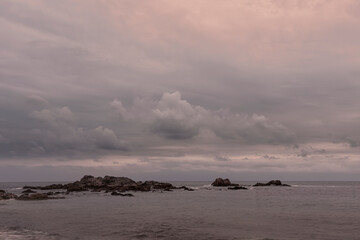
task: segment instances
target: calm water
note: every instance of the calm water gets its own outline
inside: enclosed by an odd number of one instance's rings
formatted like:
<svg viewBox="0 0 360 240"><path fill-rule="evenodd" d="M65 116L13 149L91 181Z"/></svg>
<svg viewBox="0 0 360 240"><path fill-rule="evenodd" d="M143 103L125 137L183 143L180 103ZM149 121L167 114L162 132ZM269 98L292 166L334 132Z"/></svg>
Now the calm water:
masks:
<svg viewBox="0 0 360 240"><path fill-rule="evenodd" d="M198 189L193 192L178 190L171 192L150 192L144 193L136 192L134 198L113 196L103 193L80 193L66 196L66 199L56 200L24 202L12 200L0 202L0 239L10 240L15 239L84 239L88 240L95 239L210 239L289 240L319 239L336 240L342 239L351 240L360 239L360 182L287 182L295 186L289 188L283 187L252 188L246 191L233 191L225 189L211 188L208 182L191 182L179 183L173 184L191 186ZM17 188L30 183L0 183L0 189L6 189L13 192L21 192Z"/></svg>

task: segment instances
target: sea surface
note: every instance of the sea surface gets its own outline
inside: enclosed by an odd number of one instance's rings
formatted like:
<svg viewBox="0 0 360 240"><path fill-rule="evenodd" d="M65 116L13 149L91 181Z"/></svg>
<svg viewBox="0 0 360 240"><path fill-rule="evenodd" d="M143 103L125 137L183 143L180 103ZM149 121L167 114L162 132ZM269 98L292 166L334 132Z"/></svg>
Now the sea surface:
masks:
<svg viewBox="0 0 360 240"><path fill-rule="evenodd" d="M175 190L171 192L134 192L135 197L112 196L105 193L78 193L67 195L65 199L38 201L20 201L12 200L0 201L0 240L10 240L53 240L142 239L190 239L203 240L228 239L251 240L360 240L360 182L287 182L293 187L260 187L237 191L211 187L209 182L171 182L175 185L192 187L196 191ZM20 193L23 185L47 185L51 183L0 183L0 188L15 193ZM237 182L249 186L255 182Z"/></svg>

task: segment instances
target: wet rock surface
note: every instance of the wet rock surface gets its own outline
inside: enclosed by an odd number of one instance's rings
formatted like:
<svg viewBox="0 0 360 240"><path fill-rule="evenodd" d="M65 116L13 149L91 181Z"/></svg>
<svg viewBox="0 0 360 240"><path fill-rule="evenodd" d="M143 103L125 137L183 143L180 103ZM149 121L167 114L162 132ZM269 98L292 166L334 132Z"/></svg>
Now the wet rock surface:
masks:
<svg viewBox="0 0 360 240"><path fill-rule="evenodd" d="M21 192L24 194L36 193L37 192L30 189L27 189Z"/></svg>
<svg viewBox="0 0 360 240"><path fill-rule="evenodd" d="M17 195L12 193L10 193L0 189L0 200L6 200L13 199L17 199Z"/></svg>
<svg viewBox="0 0 360 240"><path fill-rule="evenodd" d="M177 189L182 189L186 191L194 191L194 189L184 186L182 186Z"/></svg>
<svg viewBox="0 0 360 240"><path fill-rule="evenodd" d="M45 193L35 193L31 194L23 194L18 197L17 200L29 201L32 200L45 200L49 199L49 196Z"/></svg>
<svg viewBox="0 0 360 240"><path fill-rule="evenodd" d="M130 193L123 193L125 194L117 192L112 192L111 195L114 196L123 196L130 197L134 197L134 195Z"/></svg>
<svg viewBox="0 0 360 240"><path fill-rule="evenodd" d="M229 190L248 190L248 188L241 186L235 186L231 187L228 187Z"/></svg>

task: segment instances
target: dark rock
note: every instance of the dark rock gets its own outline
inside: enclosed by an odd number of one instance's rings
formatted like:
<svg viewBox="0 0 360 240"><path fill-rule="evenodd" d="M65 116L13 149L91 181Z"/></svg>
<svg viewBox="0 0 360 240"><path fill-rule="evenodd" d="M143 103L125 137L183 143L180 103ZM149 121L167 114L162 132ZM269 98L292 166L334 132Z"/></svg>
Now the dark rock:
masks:
<svg viewBox="0 0 360 240"><path fill-rule="evenodd" d="M60 189L64 189L64 185L62 184L50 184L52 185L45 186L40 188L40 190L45 190Z"/></svg>
<svg viewBox="0 0 360 240"><path fill-rule="evenodd" d="M102 180L104 180L100 177L98 177L96 178L90 175L85 175L82 179L81 177L80 183L84 185L86 187L94 188L98 188L102 186L103 184Z"/></svg>
<svg viewBox="0 0 360 240"><path fill-rule="evenodd" d="M257 183L254 185L252 185L256 187L261 186L291 186L287 184L281 184L283 183L279 180L272 180L267 183Z"/></svg>
<svg viewBox="0 0 360 240"><path fill-rule="evenodd" d="M245 187L241 186L234 186L232 187L228 187L229 190L249 190Z"/></svg>
<svg viewBox="0 0 360 240"><path fill-rule="evenodd" d="M130 193L125 193L125 194L117 192L112 192L111 195L114 196L121 196L134 197L134 195Z"/></svg>
<svg viewBox="0 0 360 240"><path fill-rule="evenodd" d="M17 200L31 201L34 200L45 200L49 199L49 196L45 193L35 193L31 194L23 194L18 197Z"/></svg>
<svg viewBox="0 0 360 240"><path fill-rule="evenodd" d="M181 186L183 187L179 187L178 189L182 189L186 191L194 191L194 189L186 187L187 186Z"/></svg>
<svg viewBox="0 0 360 240"><path fill-rule="evenodd" d="M79 180L72 183L64 184L54 184L46 186L24 186L23 189L37 189L41 190L62 189L66 190L66 194L73 192L87 191L98 192L102 191L109 192L115 192L138 191L147 191L158 190L171 191L172 189L176 189L172 184L168 183L159 182L153 181L140 182L136 182L129 178L125 177L117 177L111 176L99 177L95 177L91 175L86 175Z"/></svg>
<svg viewBox="0 0 360 240"><path fill-rule="evenodd" d="M134 195L130 193L125 193L127 194L121 194L121 196L134 197Z"/></svg>
<svg viewBox="0 0 360 240"><path fill-rule="evenodd" d="M281 186L282 184L280 180L272 180L268 182L267 185L270 185Z"/></svg>
<svg viewBox="0 0 360 240"><path fill-rule="evenodd" d="M69 192L73 192L88 191L88 190L81 182L77 181L73 183L71 183L64 185L65 189Z"/></svg>
<svg viewBox="0 0 360 240"><path fill-rule="evenodd" d="M231 184L230 180L226 178L227 179L217 178L216 179L212 184L212 186L219 187L221 187L230 186Z"/></svg>
<svg viewBox="0 0 360 240"><path fill-rule="evenodd" d="M257 183L253 185L254 187L263 186L269 186L265 183L258 183L260 182Z"/></svg>
<svg viewBox="0 0 360 240"><path fill-rule="evenodd" d="M129 178L125 177L119 177L109 176L105 176L102 180L102 184L108 186L117 186L134 185L132 184L136 185L136 182Z"/></svg>
<svg viewBox="0 0 360 240"><path fill-rule="evenodd" d="M101 192L101 189L92 189L91 192Z"/></svg>
<svg viewBox="0 0 360 240"><path fill-rule="evenodd" d="M1 190L0 191L0 200L6 200L13 199L17 199L18 196L16 194L5 192L7 191Z"/></svg>
<svg viewBox="0 0 360 240"><path fill-rule="evenodd" d="M24 194L35 193L37 192L30 189L27 189L21 192Z"/></svg>

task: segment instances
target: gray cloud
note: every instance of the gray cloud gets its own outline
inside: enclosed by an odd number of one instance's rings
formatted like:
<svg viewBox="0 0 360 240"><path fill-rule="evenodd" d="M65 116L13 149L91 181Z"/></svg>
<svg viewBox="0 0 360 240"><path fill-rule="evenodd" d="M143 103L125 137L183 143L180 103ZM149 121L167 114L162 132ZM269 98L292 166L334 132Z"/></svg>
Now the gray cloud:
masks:
<svg viewBox="0 0 360 240"><path fill-rule="evenodd" d="M217 2L200 1L197 6L181 0L175 5L163 1L145 3L110 1L106 2L86 1L17 1L5 0L0 2L0 133L0 163L14 162L26 159L28 165L52 163L56 160L85 160L90 158L100 160L112 156L133 156L137 159L148 157L193 158L224 153L234 162L238 159L249 159L261 165L265 159L270 166L283 158L271 160L272 156L285 155L304 157L320 164L326 154L339 156L332 161L342 162L342 156L351 155L347 167L355 164L350 162L359 155L360 117L357 104L360 100L359 70L359 3L355 1L311 1L300 4L281 2L221 3L222 11L218 11L219 6ZM255 151L262 160L251 156ZM288 148L297 145L297 150Z"/></svg>
<svg viewBox="0 0 360 240"><path fill-rule="evenodd" d="M121 141L118 137L114 132L114 131L108 128L102 127L104 126L100 126L96 128L89 131L89 135L92 141L100 148L111 150L127 150L127 148L125 145L124 141Z"/></svg>
<svg viewBox="0 0 360 240"><path fill-rule="evenodd" d="M111 106L115 108L123 118L132 121L138 121L148 125L152 132L162 137L169 139L190 139L198 135L201 129L208 129L223 140L230 140L239 141L245 144L289 144L295 141L295 134L293 133L280 123L268 120L265 116L256 114L251 115L234 113L228 109L210 110L200 106L190 104L188 101L184 100L178 91L173 93L164 93L160 100L151 102L139 99L131 109L126 109L120 101L116 99L111 102ZM143 104L147 107L138 106Z"/></svg>
<svg viewBox="0 0 360 240"><path fill-rule="evenodd" d="M355 147L359 147L360 145L360 143L359 142L348 137L346 137L345 140L345 142L349 144L350 146L354 148Z"/></svg>
<svg viewBox="0 0 360 240"><path fill-rule="evenodd" d="M304 149L300 149L302 150L296 155L299 157L301 157L306 158L310 153L306 150Z"/></svg>
<svg viewBox="0 0 360 240"><path fill-rule="evenodd" d="M278 157L269 155L264 155L263 158L271 160L273 160L280 159Z"/></svg>
<svg viewBox="0 0 360 240"><path fill-rule="evenodd" d="M231 161L231 159L230 158L225 156L215 155L214 158L214 160L222 162Z"/></svg>

